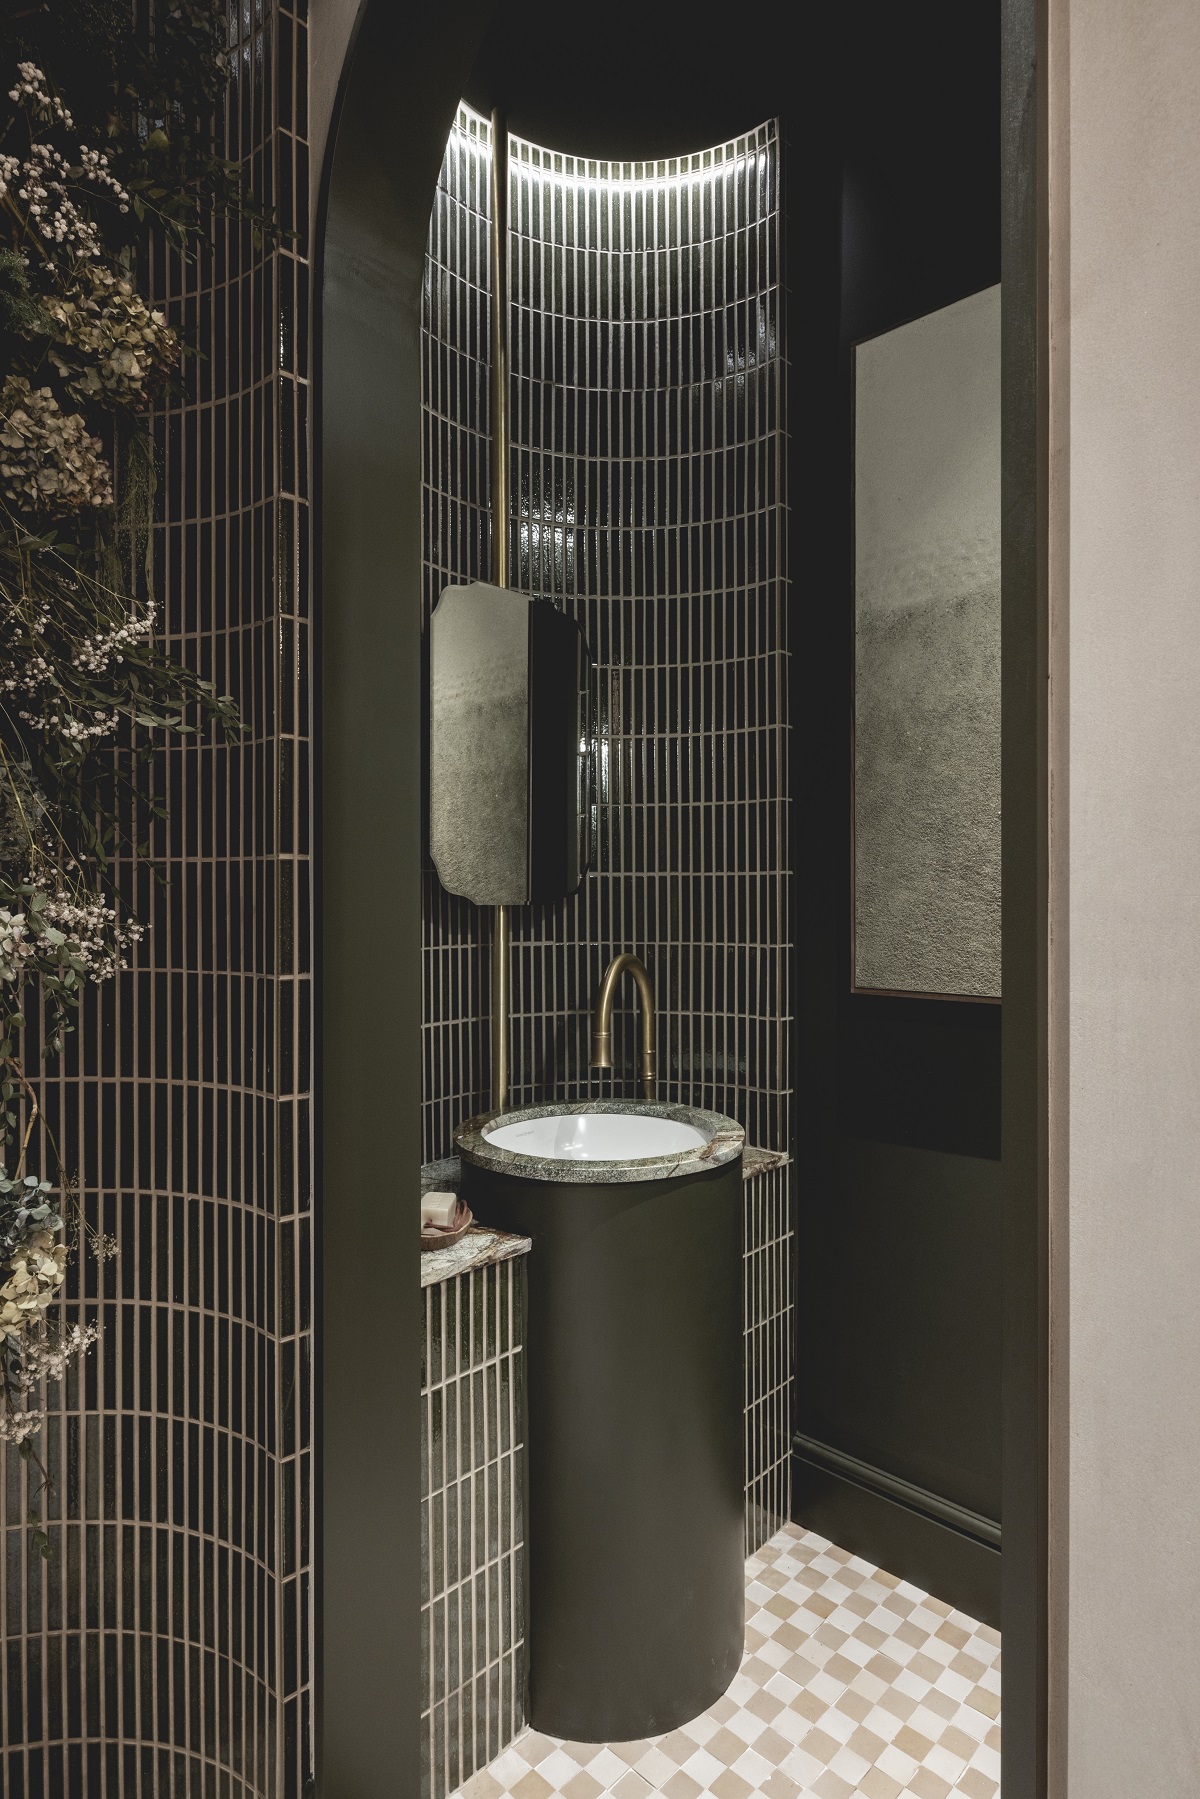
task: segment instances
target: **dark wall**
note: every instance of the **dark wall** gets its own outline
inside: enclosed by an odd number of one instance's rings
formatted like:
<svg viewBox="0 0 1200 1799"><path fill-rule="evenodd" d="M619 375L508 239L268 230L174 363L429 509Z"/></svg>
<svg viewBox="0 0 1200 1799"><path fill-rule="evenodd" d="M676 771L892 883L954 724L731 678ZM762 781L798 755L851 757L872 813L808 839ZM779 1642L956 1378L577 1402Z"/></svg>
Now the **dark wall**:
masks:
<svg viewBox="0 0 1200 1799"><path fill-rule="evenodd" d="M420 294L429 216L447 134L488 8L471 0L421 13L371 0L346 72L322 212L319 328L320 672L319 910L320 978L319 1400L317 1784L325 1799L361 1799L420 1790L420 1249L404 1199L415 1200L420 1162L421 466Z"/></svg>
<svg viewBox="0 0 1200 1799"><path fill-rule="evenodd" d="M799 1192L796 1509L799 1519L985 1618L998 1615L1001 1420L999 1207L1000 1007L851 993L852 447L851 345L1000 280L999 6L848 7L825 46L832 77L824 115L797 154L791 208L793 317L803 308L803 333L793 332L793 420L806 417L810 434L795 428L794 531L806 554L793 556L799 625L794 694L800 871L796 920Z"/></svg>
<svg viewBox="0 0 1200 1799"><path fill-rule="evenodd" d="M1000 0L935 0L902 9L869 0L804 15L769 5L731 26L729 10L701 4L683 17L664 0L617 0L603 31L540 0L522 0L495 16L467 93L480 106L505 97L514 128L558 148L625 156L659 156L714 141L776 114L788 146L786 165L793 685L797 1105L795 1142L802 1207L798 1290L799 1516L984 1615L997 1613L1000 1492L999 1007L850 995L850 747L852 641L851 344L997 282L1000 271Z"/></svg>
<svg viewBox="0 0 1200 1799"><path fill-rule="evenodd" d="M732 19L727 8L619 0L603 17L547 3L414 10L374 4L373 41L363 45L333 274L341 363L326 363L327 453L342 445L325 546L324 1141L328 1222L322 1268L325 1791L390 1792L415 1769L418 1539L394 1528L398 1509L416 1515L416 1276L391 1197L395 1170L418 1161L418 909L413 671L420 576L414 466L419 397L415 271L440 151L460 89L481 107L506 98L515 130L542 143L621 157L660 156L722 141L778 114L788 141L793 618L798 733L794 793L802 910L797 923L802 1122L795 1133L805 1184L809 1266L799 1347L807 1421L873 1455L885 1475L898 1443L920 1454L891 1476L893 1493L942 1481L947 1511L980 1499L996 1468L979 1446L998 1407L997 1331L962 1337L992 1303L937 1310L930 1288L952 1296L965 1268L989 1295L999 1286L985 1226L997 1147L994 1010L847 1001L849 759L849 336L897 322L997 279L998 46L992 5L909 8L840 7L833 22L771 5ZM846 1501L834 1533L919 1579L928 1542L897 1527L888 1539ZM385 964L361 954L362 883L395 903ZM861 1299L873 1282L876 1295L910 1294L926 1343L916 1355L903 1316L891 1332ZM473 76L455 74L490 13L498 22ZM897 1194L910 1209L909 1267L896 1267ZM363 1380L363 1368L409 1364L412 1384ZM380 1034L360 1030L383 988L390 1015ZM881 1425L879 1409L897 1364L909 1371ZM390 1321L391 1341L363 1339L363 1320ZM940 1368L944 1395L931 1403L922 1381ZM922 1179L920 1156L941 1157L938 1179ZM843 1480L842 1491L878 1505L868 1486ZM954 1428L969 1408L978 1416L974 1439ZM906 1502L893 1510L924 1529L927 1517ZM952 1376L965 1375L976 1404L955 1396ZM925 1435L904 1425L921 1402ZM937 1070L958 1080L952 1103ZM968 1160L977 1180L955 1181Z"/></svg>

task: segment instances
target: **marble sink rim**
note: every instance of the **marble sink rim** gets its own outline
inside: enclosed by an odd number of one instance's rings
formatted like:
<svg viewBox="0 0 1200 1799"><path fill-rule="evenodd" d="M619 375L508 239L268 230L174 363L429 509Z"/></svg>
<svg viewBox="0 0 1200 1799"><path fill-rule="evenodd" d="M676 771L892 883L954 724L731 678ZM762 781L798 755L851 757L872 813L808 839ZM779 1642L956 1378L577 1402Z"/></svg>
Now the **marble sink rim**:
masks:
<svg viewBox="0 0 1200 1799"><path fill-rule="evenodd" d="M610 1185L681 1177L723 1166L741 1157L745 1143L744 1128L725 1115L690 1106L657 1101L580 1099L493 1110L463 1122L454 1133L454 1147L461 1156L476 1166L526 1179L578 1185ZM620 1160L580 1160L537 1157L499 1147L483 1138L484 1129L524 1120L591 1113L656 1117L692 1126L709 1138L702 1146L643 1158Z"/></svg>

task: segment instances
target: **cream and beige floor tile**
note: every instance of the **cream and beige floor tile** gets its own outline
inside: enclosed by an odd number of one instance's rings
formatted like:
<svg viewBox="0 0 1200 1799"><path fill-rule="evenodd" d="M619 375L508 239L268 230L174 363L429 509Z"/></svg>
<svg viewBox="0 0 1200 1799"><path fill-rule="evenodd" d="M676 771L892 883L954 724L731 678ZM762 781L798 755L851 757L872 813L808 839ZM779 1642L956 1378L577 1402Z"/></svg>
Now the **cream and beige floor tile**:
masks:
<svg viewBox="0 0 1200 1799"><path fill-rule="evenodd" d="M807 1531L788 1525L747 1562L746 1654L732 1686L707 1713L665 1736L632 1743L578 1744L524 1731L499 1759L461 1788L461 1799L649 1799L653 1794L678 1799L854 1799L998 1799L1000 1771L1000 1633Z"/></svg>

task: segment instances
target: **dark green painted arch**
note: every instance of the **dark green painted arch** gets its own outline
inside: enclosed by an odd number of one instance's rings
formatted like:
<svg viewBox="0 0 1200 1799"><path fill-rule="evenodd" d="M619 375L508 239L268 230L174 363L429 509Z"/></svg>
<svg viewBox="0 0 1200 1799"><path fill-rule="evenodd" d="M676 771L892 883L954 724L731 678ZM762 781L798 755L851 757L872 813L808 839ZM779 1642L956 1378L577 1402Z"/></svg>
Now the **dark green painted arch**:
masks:
<svg viewBox="0 0 1200 1799"><path fill-rule="evenodd" d="M420 290L429 216L450 125L494 0L423 6L371 0L358 15L335 109L318 229L317 493L318 643L318 1090L319 1094L317 1759L319 1790L330 1799L414 1799L419 1790L420 1457L419 1452L420 1283L414 1209L420 1161L420 727L421 453Z"/></svg>

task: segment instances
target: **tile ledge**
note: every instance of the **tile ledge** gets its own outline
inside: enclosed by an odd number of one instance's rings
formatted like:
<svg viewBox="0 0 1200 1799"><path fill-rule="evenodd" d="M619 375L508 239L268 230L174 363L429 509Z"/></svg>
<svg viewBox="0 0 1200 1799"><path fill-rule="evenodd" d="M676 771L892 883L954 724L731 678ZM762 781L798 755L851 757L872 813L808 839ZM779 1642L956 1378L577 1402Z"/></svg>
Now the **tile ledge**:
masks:
<svg viewBox="0 0 1200 1799"><path fill-rule="evenodd" d="M456 1277L475 1269L513 1259L528 1253L532 1246L531 1239L473 1224L464 1237L454 1244L445 1248L421 1251L421 1289Z"/></svg>
<svg viewBox="0 0 1200 1799"><path fill-rule="evenodd" d="M760 1174L787 1165L791 1159L787 1152L763 1149L747 1145L743 1153L743 1181L747 1181Z"/></svg>

